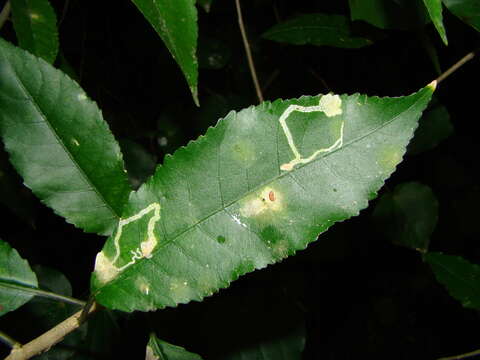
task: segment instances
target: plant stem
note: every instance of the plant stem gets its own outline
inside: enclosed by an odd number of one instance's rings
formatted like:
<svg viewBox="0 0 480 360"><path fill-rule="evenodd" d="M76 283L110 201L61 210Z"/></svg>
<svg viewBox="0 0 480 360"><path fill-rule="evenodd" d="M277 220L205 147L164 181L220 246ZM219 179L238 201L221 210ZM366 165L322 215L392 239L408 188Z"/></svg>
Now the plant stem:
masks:
<svg viewBox="0 0 480 360"><path fill-rule="evenodd" d="M24 345L19 347L14 347L10 353L11 354L4 359L6 360L25 360L30 358L47 350L60 341L67 335L78 328L82 323L80 320L83 310L80 310L68 318L51 329L35 339ZM88 311L88 314L91 314L99 308L94 302Z"/></svg>
<svg viewBox="0 0 480 360"><path fill-rule="evenodd" d="M41 297L50 299L81 306L85 306L87 304L84 301L67 296L62 295L43 290L36 288L31 288L13 284L5 283L1 283L0 287L5 287L32 294Z"/></svg>
<svg viewBox="0 0 480 360"><path fill-rule="evenodd" d="M8 18L9 17L11 8L10 1L7 1L4 6L0 13L0 29L1 29Z"/></svg>
<svg viewBox="0 0 480 360"><path fill-rule="evenodd" d="M447 357L443 357L438 359L439 360L456 360L463 359L480 354L480 349L471 352L459 355Z"/></svg>
<svg viewBox="0 0 480 360"><path fill-rule="evenodd" d="M476 55L476 51L472 51L466 55L456 63L443 73L436 79L437 83L438 84L450 75L457 70Z"/></svg>
<svg viewBox="0 0 480 360"><path fill-rule="evenodd" d="M19 342L12 338L8 335L1 331L0 332L0 342L2 342L11 348L16 348L21 347L21 344Z"/></svg>
<svg viewBox="0 0 480 360"><path fill-rule="evenodd" d="M263 102L264 100L262 92L257 76L254 63L245 29L243 21L242 13L241 11L240 0L235 0L238 20L240 30L246 53L250 71L256 92L259 102Z"/></svg>

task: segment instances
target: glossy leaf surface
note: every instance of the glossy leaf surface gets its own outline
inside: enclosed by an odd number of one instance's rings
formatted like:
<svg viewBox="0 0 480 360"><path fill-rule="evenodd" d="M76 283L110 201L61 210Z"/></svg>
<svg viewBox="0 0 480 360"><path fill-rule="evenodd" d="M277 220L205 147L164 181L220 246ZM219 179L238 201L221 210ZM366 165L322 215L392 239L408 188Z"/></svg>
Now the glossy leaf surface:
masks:
<svg viewBox="0 0 480 360"><path fill-rule="evenodd" d="M55 61L58 51L59 46L58 35L55 12L48 0L11 0L12 14L12 20L19 44L19 46L33 54L42 58L51 64Z"/></svg>
<svg viewBox="0 0 480 360"><path fill-rule="evenodd" d="M42 60L0 39L0 133L12 163L23 178L25 183L43 202L68 221L88 232L109 234L117 223L130 190L125 172L119 147L97 107L74 81Z"/></svg>
<svg viewBox="0 0 480 360"><path fill-rule="evenodd" d="M265 32L262 36L267 39L285 43L298 45L309 44L320 46L324 45L345 48L359 48L371 44L371 40L360 37L355 37L351 32L349 21L345 16L337 15L315 14L308 14L297 17L276 25Z"/></svg>
<svg viewBox="0 0 480 360"><path fill-rule="evenodd" d="M445 5L452 13L463 21L471 26L478 31L480 31L480 2L477 0L442 0Z"/></svg>
<svg viewBox="0 0 480 360"><path fill-rule="evenodd" d="M37 279L26 260L22 259L16 250L11 248L9 244L0 239L0 316L21 306L30 300L34 295L25 291L21 290L21 288L37 288Z"/></svg>
<svg viewBox="0 0 480 360"><path fill-rule="evenodd" d="M423 0L428 12L431 19L441 38L445 45L448 45L448 42L445 29L443 24L442 5L442 0Z"/></svg>
<svg viewBox="0 0 480 360"><path fill-rule="evenodd" d="M229 114L203 136L169 156L152 177L137 192L132 193L116 232L97 256L92 282L92 291L100 303L108 307L127 311L155 309L201 299L225 287L240 276L278 261L304 248L334 223L356 215L367 205L401 160L421 113L428 103L434 88L433 84L410 96L394 98L369 97L357 94L350 96L326 95L266 103Z"/></svg>
<svg viewBox="0 0 480 360"><path fill-rule="evenodd" d="M148 360L202 360L201 356L189 352L183 348L175 345L170 344L164 341L157 338L155 334L151 334L149 341L147 345L145 359Z"/></svg>
<svg viewBox="0 0 480 360"><path fill-rule="evenodd" d="M467 308L480 309L480 266L472 263L459 256L453 256L435 252L432 252L425 255L425 259L430 265L438 281L445 286L450 295L462 303L463 306Z"/></svg>
<svg viewBox="0 0 480 360"><path fill-rule="evenodd" d="M381 197L377 205L373 214L377 229L381 230L386 237L395 243L421 252L426 252L428 248L430 237L437 223L438 217L438 202L431 188L426 185L415 182L410 182L397 185L392 193L387 193Z"/></svg>
<svg viewBox="0 0 480 360"><path fill-rule="evenodd" d="M198 106L198 93L197 89L198 77L198 65L196 53L198 33L197 18L197 11L195 5L195 0L132 0L137 7L159 35L180 67L186 79L192 94L194 101Z"/></svg>

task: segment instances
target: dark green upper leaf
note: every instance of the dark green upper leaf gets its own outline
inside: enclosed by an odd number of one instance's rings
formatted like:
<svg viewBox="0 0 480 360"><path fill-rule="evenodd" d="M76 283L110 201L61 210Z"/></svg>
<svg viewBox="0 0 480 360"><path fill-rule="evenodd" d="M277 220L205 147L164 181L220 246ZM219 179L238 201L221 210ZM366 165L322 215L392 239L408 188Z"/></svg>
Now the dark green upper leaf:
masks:
<svg viewBox="0 0 480 360"><path fill-rule="evenodd" d="M326 95L266 103L237 112L231 112L204 136L166 157L164 165L157 168L155 175L131 196L116 232L97 256L91 289L99 302L108 307L129 311L137 309L149 310L200 299L213 293L244 274L276 262L304 248L334 223L356 215L367 205L401 160L422 111L426 107L434 88L433 84L410 96L395 98L368 97L363 95Z"/></svg>
<svg viewBox="0 0 480 360"><path fill-rule="evenodd" d="M164 341L159 339L152 333L148 342L146 350L146 360L203 360L199 355L191 353L187 351L183 348L175 345L170 344Z"/></svg>
<svg viewBox="0 0 480 360"><path fill-rule="evenodd" d="M35 295L21 290L16 287L37 288L37 279L35 274L31 269L27 261L21 258L16 250L11 248L7 243L0 239L0 316L21 306L30 300Z"/></svg>
<svg viewBox="0 0 480 360"><path fill-rule="evenodd" d="M48 0L10 0L12 11L12 18L15 31L19 42L19 46L35 55L40 57L52 64L56 58L58 51L58 34L56 22L56 16L54 10Z"/></svg>
<svg viewBox="0 0 480 360"><path fill-rule="evenodd" d="M470 25L478 31L480 31L480 1L476 0L442 0L445 5L448 9L450 11L459 18L466 23Z"/></svg>
<svg viewBox="0 0 480 360"><path fill-rule="evenodd" d="M399 184L392 193L388 193L382 196L375 209L373 215L377 224L376 228L380 229L387 237L395 243L422 252L427 252L430 238L438 219L438 202L431 188L425 185L414 182Z"/></svg>
<svg viewBox="0 0 480 360"><path fill-rule="evenodd" d="M451 296L461 302L463 306L469 308L480 309L480 266L469 262L460 256L445 255L441 253L432 252L425 255L425 260L430 264L435 275L438 281L446 287Z"/></svg>
<svg viewBox="0 0 480 360"><path fill-rule="evenodd" d="M324 45L345 48L357 48L372 44L370 40L352 35L349 22L345 16L337 15L315 14L307 14L292 19L274 26L265 32L262 36L267 39L287 43L299 45L307 44L311 44L319 46Z"/></svg>
<svg viewBox="0 0 480 360"><path fill-rule="evenodd" d="M0 39L0 132L13 165L22 176L26 185L46 204L67 220L86 231L109 234L117 224L130 189L127 180L119 147L95 103L90 100L78 85L64 74L43 61L18 48Z"/></svg>
<svg viewBox="0 0 480 360"><path fill-rule="evenodd" d="M172 55L182 70L189 86L195 103L198 105L198 93L197 89L198 77L198 66L196 53L198 32L197 19L197 11L195 5L195 0L132 0L162 39Z"/></svg>
<svg viewBox="0 0 480 360"><path fill-rule="evenodd" d="M448 46L448 42L445 29L443 24L442 7L442 0L423 0L426 7L428 11L430 17L442 40Z"/></svg>
<svg viewBox="0 0 480 360"><path fill-rule="evenodd" d="M351 15L351 20L362 20L383 29L409 29L421 27L428 21L428 15L424 5L421 0L349 0Z"/></svg>

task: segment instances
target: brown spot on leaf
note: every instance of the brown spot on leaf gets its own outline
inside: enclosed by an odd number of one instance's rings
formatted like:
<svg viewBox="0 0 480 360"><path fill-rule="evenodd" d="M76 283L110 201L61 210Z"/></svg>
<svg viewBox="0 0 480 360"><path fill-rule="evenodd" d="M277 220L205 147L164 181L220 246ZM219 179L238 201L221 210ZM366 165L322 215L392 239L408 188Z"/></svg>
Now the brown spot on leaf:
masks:
<svg viewBox="0 0 480 360"><path fill-rule="evenodd" d="M272 191L270 191L268 195L270 201L274 202L276 198L275 197L275 193Z"/></svg>

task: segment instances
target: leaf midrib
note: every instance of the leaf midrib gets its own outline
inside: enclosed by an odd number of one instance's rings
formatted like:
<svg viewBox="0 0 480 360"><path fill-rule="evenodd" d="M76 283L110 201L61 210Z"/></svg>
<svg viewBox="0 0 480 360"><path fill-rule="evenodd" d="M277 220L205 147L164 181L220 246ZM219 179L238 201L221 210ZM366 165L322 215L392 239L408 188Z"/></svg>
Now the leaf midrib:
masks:
<svg viewBox="0 0 480 360"><path fill-rule="evenodd" d="M259 189L269 184L290 174L291 172L312 164L346 147L356 143L387 126L399 118L403 114L409 111L420 101L430 94L426 91L425 94L403 111L396 115L395 117L379 126L378 126L359 137L352 140L340 147L328 153L321 157L316 158L310 162L305 164L301 164L293 170L284 172L256 186L244 193L241 197L231 201L227 204L223 204L223 207L214 211L187 228L170 239L159 243L156 249L153 251L152 256L155 256L164 247L175 241L177 239L190 231L221 211L226 211L227 208L253 193ZM104 287L124 279L129 269L122 272L115 278L105 284L97 290L98 293ZM151 259L140 258L136 263L131 266L132 269L135 265L143 263L145 260L149 260ZM415 94L409 95L414 97ZM173 153L172 158L176 155ZM252 229L246 228L250 231Z"/></svg>
<svg viewBox="0 0 480 360"><path fill-rule="evenodd" d="M106 208L112 213L114 217L118 222L121 217L121 214L118 214L97 188L96 186L90 179L68 149L55 130L55 129L48 120L46 116L33 97L25 86L21 79L18 75L15 69L4 55L3 58L6 62L10 68L18 85L26 96L37 112L39 113L41 117L55 137L58 143L70 159L81 176L94 192L101 201L102 203L106 204ZM43 82L44 77L43 72L39 70ZM45 60L39 59L35 59L38 61L43 61Z"/></svg>

